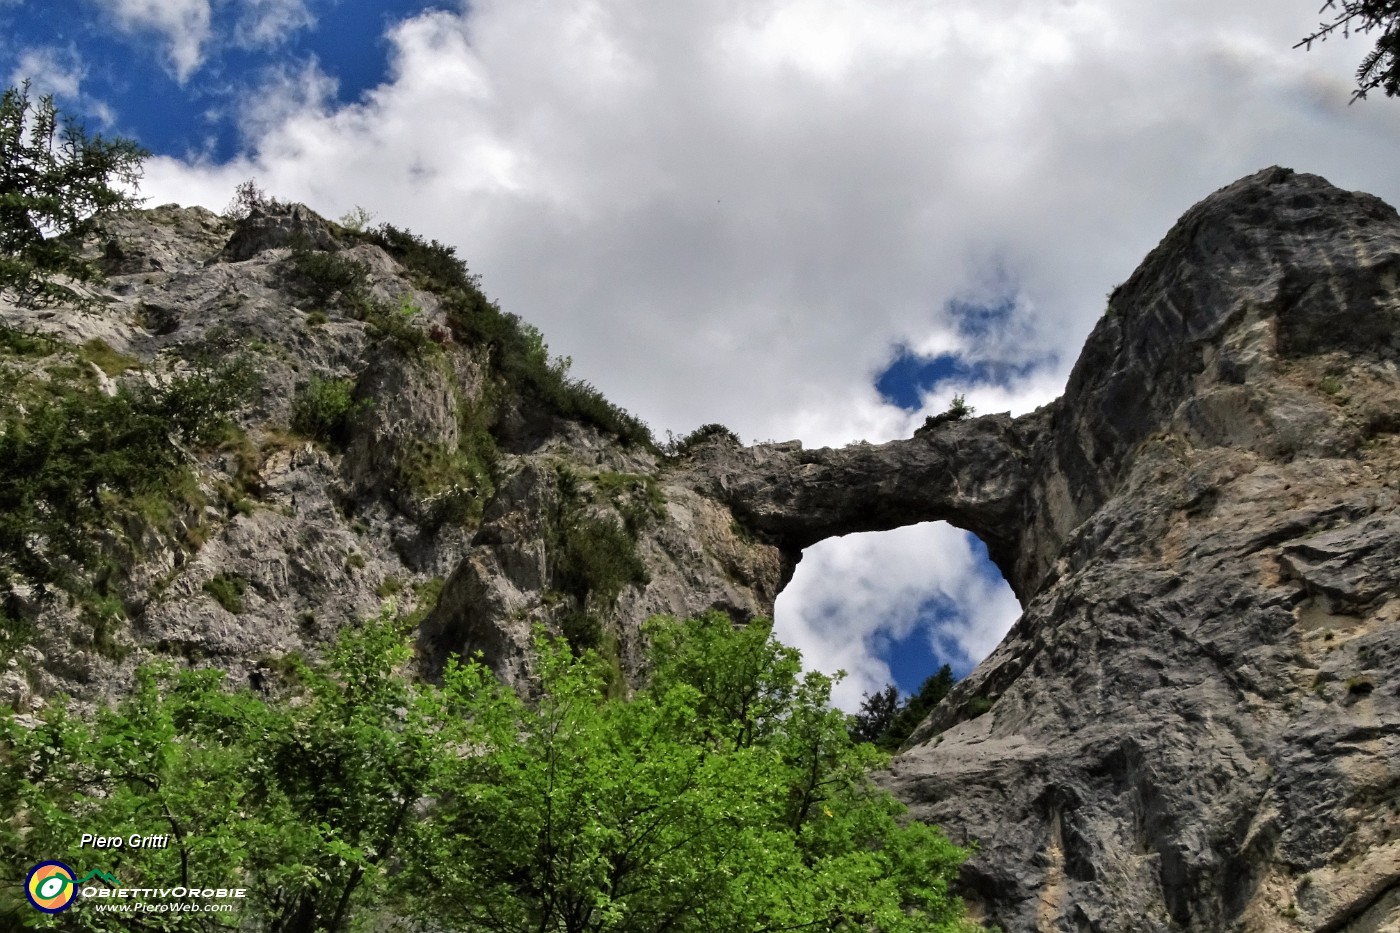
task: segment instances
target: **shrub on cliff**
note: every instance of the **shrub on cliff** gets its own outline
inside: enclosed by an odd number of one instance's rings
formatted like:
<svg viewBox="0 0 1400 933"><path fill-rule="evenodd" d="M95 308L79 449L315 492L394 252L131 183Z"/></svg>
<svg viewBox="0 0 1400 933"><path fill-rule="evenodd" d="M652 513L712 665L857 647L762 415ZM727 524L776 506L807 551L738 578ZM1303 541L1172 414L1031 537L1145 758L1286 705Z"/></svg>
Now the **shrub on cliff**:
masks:
<svg viewBox="0 0 1400 933"><path fill-rule="evenodd" d="M743 445L738 435L726 426L718 423L708 423L685 435L677 437L668 433L668 440L662 447L662 452L671 457L683 457L692 453L701 446L712 443L718 443L737 447Z"/></svg>
<svg viewBox="0 0 1400 933"><path fill-rule="evenodd" d="M311 438L338 446L343 445L348 439L350 424L354 416L362 406L354 401L355 381L350 379L325 379L313 376L305 386L299 388L293 407L292 428Z"/></svg>
<svg viewBox="0 0 1400 933"><path fill-rule="evenodd" d="M189 465L189 448L212 444L230 428L229 415L252 396L258 377L242 360L198 369L158 386L125 385L109 396L92 383L81 352L50 340L31 352L52 356L48 379L0 367L0 598L27 584L44 595L54 587L71 591L86 586L85 579L100 561L105 533L135 523L159 524L180 501L200 499Z"/></svg>
<svg viewBox="0 0 1400 933"><path fill-rule="evenodd" d="M539 331L512 314L504 312L480 290L480 280L455 253L455 248L386 223L357 235L381 247L405 267L419 287L432 291L440 298L454 339L460 343L490 348L489 359L495 374L512 390L561 417L590 424L626 443L650 448L655 445L649 429L642 420L608 401L594 385L570 377L568 358L550 357Z"/></svg>

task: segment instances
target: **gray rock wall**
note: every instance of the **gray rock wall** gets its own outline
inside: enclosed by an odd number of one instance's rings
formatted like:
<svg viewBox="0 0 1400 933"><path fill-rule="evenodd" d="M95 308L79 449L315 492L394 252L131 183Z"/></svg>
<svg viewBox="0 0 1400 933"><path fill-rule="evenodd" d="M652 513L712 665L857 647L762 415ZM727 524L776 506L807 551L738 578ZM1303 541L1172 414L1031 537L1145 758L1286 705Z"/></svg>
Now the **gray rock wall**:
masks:
<svg viewBox="0 0 1400 933"><path fill-rule="evenodd" d="M452 339L442 300L382 249L329 224L302 206L270 204L238 222L174 204L117 217L90 253L108 273L97 312L17 307L0 299L0 325L57 337L61 348L46 360L0 359L0 366L37 372L66 365L95 339L135 367L113 378L90 366L109 395L121 383L154 383L191 371L192 360L249 360L263 387L239 419L243 439L189 455L200 501L163 531L139 522L106 533L122 610L118 626L97 633L79 606L64 597L41 604L22 589L12 594L31 632L1 660L0 699L21 710L62 692L88 702L122 693L136 664L156 658L226 667L236 682L272 682L280 658L293 650L315 654L343 627L380 612L386 604L425 615L420 642L425 670L436 670L449 654L481 653L507 680L528 682L534 627L557 631L568 613L585 608L594 615L623 676L635 679L640 669L640 622L657 613L689 615L720 607L740 617L770 613L782 580L779 551L741 528L727 507L667 478L660 455L559 417L515 392L491 366L493 347ZM627 527L645 574L610 600L581 599L559 592L558 523L580 514ZM342 380L354 387L354 409L339 444L311 437L293 427L295 399L314 380ZM310 299L291 256L295 248L363 266L368 277L356 302L334 293ZM417 308L406 325L434 343L425 350L381 332L357 308L364 301ZM494 434L490 481L478 482L457 462L467 424ZM217 580L237 580L241 598L232 610L207 589Z"/></svg>

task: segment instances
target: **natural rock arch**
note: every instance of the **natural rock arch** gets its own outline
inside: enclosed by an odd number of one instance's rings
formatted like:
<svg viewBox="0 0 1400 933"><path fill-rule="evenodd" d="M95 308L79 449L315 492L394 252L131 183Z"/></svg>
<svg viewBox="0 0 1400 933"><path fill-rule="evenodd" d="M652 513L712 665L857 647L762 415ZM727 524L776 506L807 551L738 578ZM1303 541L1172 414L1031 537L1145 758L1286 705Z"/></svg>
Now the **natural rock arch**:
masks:
<svg viewBox="0 0 1400 933"><path fill-rule="evenodd" d="M1386 929L1400 914L1400 816L1387 804L1400 796L1400 280L1400 216L1376 197L1338 190L1320 178L1273 167L1230 185L1189 210L1110 300L1058 401L1020 419L995 415L941 425L921 438L808 452L795 443L700 451L689 471L695 488L723 503L792 562L800 548L828 536L940 518L979 535L1027 608L1002 645L937 708L893 766L888 783L918 816L981 844L963 874L968 897L1005 929L1046 931L1286 930Z"/></svg>
<svg viewBox="0 0 1400 933"><path fill-rule="evenodd" d="M743 447L714 439L667 463L579 436L572 447L595 458L589 470L649 473L665 495L668 518L642 536L651 582L623 593L615 608L623 670L637 672L638 622L659 611L683 616L719 606L737 617L768 613L805 547L828 537L941 519L980 536L1026 610L1004 641L928 718L885 779L917 816L981 845L964 870L965 893L991 920L1012 931L1294 930L1278 905L1288 903L1307 929L1379 929L1400 906L1400 816L1387 805L1400 790L1400 352L1400 216L1376 197L1340 191L1321 179L1274 167L1226 187L1190 210L1110 299L1059 400L1030 414L949 421L906 441L806 451L798 442ZM526 674L531 619L548 612L549 556L540 546L540 520L561 492L546 448L519 459L423 631L438 654L480 645L504 673Z"/></svg>

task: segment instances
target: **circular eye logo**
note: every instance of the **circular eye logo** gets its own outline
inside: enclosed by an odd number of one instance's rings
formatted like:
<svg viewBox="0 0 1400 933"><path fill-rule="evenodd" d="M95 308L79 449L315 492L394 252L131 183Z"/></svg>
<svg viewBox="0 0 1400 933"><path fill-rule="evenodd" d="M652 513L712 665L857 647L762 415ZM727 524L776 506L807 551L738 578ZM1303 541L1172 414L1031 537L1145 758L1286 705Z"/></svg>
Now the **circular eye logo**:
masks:
<svg viewBox="0 0 1400 933"><path fill-rule="evenodd" d="M62 862L54 861L41 862L32 868L27 876L25 888L28 899L35 908L45 913L57 913L69 908L76 895L75 876L71 868Z"/></svg>

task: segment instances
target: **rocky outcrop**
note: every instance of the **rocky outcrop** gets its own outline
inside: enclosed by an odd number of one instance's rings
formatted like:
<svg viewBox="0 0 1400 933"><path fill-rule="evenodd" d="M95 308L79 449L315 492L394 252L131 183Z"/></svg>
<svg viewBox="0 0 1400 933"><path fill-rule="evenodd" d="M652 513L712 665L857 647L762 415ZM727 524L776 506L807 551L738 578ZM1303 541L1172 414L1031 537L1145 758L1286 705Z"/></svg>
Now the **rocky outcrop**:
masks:
<svg viewBox="0 0 1400 933"><path fill-rule="evenodd" d="M1340 191L1319 178L1272 168L1227 187L1190 210L1111 299L1037 445L1022 547L1007 575L1032 572L1040 581L1024 598L1025 613L1001 646L934 714L895 763L889 783L920 815L980 841L965 881L991 917L1013 930L1383 930L1400 924L1400 518L1400 370L1400 217L1374 197Z"/></svg>
<svg viewBox="0 0 1400 933"><path fill-rule="evenodd" d="M0 377L22 372L26 381L79 368L111 395L123 386L159 385L205 366L240 359L257 374L260 389L237 415L239 431L211 449L185 452L195 486L155 506L176 516L98 530L111 572L102 581L108 618L99 621L82 598L39 601L26 586L0 593L0 700L24 710L62 692L88 700L125 691L134 665L156 658L225 666L237 681L267 682L283 654L318 651L337 631L388 606L420 616L424 667L434 671L450 654L480 653L503 677L522 686L528 679L536 626L557 632L585 615L585 640L607 650L624 679L640 673L640 622L659 612L688 616L719 607L739 618L771 613L783 571L778 549L749 535L725 506L662 474L660 453L559 414L501 373L499 342L521 332L519 322L489 308L495 341L464 333L450 320L433 274L453 274L451 257L398 231L396 245L418 251L426 269L405 267L373 237L334 227L301 205L268 202L237 222L202 209L170 205L115 217L88 252L109 277L92 291L99 311L0 306L0 327L54 338L38 356L15 354L0 340ZM340 386L345 407L334 431L318 436L297 418L298 400L314 386ZM588 574L565 565L592 546L636 563L628 577L594 594ZM108 374L88 358L111 363Z"/></svg>
<svg viewBox="0 0 1400 933"><path fill-rule="evenodd" d="M1030 415L945 423L916 439L836 450L776 448L720 451L693 466L695 481L788 554L826 535L944 518L981 536L1026 610L1001 646L937 708L893 764L885 783L924 818L979 846L963 875L968 898L984 916L1011 931L1372 931L1400 929L1400 305L1400 217L1375 197L1340 191L1319 178L1274 168L1237 182L1192 208L1110 300L1058 402Z"/></svg>

